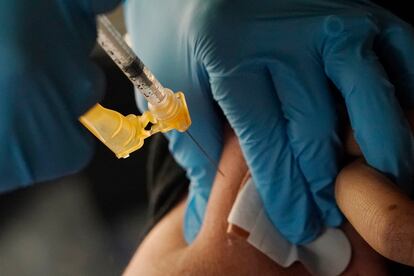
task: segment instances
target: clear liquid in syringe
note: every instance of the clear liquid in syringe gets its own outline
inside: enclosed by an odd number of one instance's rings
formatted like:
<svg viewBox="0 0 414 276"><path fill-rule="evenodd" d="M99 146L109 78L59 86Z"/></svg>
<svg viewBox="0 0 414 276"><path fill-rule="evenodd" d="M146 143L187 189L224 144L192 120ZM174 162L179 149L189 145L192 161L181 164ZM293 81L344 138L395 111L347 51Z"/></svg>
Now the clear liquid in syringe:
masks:
<svg viewBox="0 0 414 276"><path fill-rule="evenodd" d="M165 98L164 88L153 75L145 66L142 61L138 58L126 43L121 36L113 27L105 17L99 17L98 40L99 45L108 53L111 58L125 74L126 74L133 84L147 100L151 104L156 105L160 104Z"/></svg>

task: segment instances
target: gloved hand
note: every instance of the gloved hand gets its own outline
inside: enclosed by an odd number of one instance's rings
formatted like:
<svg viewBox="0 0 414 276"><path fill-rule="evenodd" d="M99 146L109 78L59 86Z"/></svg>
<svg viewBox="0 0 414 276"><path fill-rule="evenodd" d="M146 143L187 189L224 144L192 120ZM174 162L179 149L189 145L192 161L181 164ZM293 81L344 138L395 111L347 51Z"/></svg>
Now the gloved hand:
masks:
<svg viewBox="0 0 414 276"><path fill-rule="evenodd" d="M0 192L74 172L86 164L92 154L92 138L78 121L78 117L100 99L104 90L103 73L88 59L95 42L96 33L95 14L109 10L117 4L118 0L40 0L36 1L15 0L0 2L0 181Z"/></svg>
<svg viewBox="0 0 414 276"><path fill-rule="evenodd" d="M397 98L406 107L414 107L414 35L411 27L387 11L368 1L290 0L231 1L175 0L143 0L129 2L126 9L128 24L137 53L167 88L185 91L193 121L190 131L214 158L218 161L222 143L221 132L223 121L217 103L236 133L270 220L290 242L301 244L314 240L323 226L337 227L341 222L341 215L335 203L333 182L341 165L342 146L338 133L338 118L334 93L328 84L331 80L343 96L357 140L369 164L394 179L407 193L412 189L414 152L413 138ZM186 169L191 182L185 220L185 238L190 242L194 239L201 225L215 172L206 159L184 135L174 133L168 135L171 149L177 161ZM143 100L138 98L140 108L145 108Z"/></svg>

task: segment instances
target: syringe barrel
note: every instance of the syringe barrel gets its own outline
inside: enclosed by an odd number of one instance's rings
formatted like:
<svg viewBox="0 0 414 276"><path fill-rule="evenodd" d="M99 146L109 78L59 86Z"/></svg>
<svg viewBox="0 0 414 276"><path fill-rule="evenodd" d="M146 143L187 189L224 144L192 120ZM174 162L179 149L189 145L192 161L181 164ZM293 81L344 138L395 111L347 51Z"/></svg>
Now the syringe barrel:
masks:
<svg viewBox="0 0 414 276"><path fill-rule="evenodd" d="M136 56L132 50L126 43L120 34L105 16L98 16L98 38L97 40L99 44L117 65L121 69L150 104L155 106L161 104L166 97L166 94L163 87L154 76L146 67L140 59Z"/></svg>

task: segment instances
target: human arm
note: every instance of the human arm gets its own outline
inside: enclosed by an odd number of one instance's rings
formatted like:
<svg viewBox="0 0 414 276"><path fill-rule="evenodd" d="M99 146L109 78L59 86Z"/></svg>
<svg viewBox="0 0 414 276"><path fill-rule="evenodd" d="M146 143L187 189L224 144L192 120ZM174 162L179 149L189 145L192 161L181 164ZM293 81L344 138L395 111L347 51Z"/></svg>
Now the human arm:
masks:
<svg viewBox="0 0 414 276"><path fill-rule="evenodd" d="M205 220L199 235L191 245L187 245L184 239L182 230L184 217L185 197L152 229L138 249L126 270L125 275L253 275L307 275L302 265L297 263L288 268L282 268L243 240L227 235L227 228L228 223L227 218L239 189L240 184L247 170L235 136L227 136L220 165L226 170L226 178L217 175L207 209ZM360 273L367 275L385 275L384 260L369 247L355 232L349 225L344 225L344 229L353 246L353 259L344 275L353 275Z"/></svg>
<svg viewBox="0 0 414 276"><path fill-rule="evenodd" d="M138 249L126 270L125 275L235 275L251 275L257 273L261 275L274 275L278 273L284 273L283 269L244 241L232 238L226 234L227 224L227 218L238 191L241 182L247 169L234 134L226 139L223 153L220 164L221 168L226 171L226 176L217 175L206 213L206 218L199 235L190 246L185 242L183 234L183 225L185 206L185 198L162 219L151 231L146 237ZM297 275L306 275L302 266L296 264L291 268L287 269L286 272L297 273Z"/></svg>

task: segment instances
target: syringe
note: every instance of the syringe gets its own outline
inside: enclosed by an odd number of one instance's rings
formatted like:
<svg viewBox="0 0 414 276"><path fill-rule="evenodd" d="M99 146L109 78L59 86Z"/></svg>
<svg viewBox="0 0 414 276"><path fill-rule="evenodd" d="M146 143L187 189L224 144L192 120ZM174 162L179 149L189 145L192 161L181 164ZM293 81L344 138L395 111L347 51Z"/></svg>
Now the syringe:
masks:
<svg viewBox="0 0 414 276"><path fill-rule="evenodd" d="M207 153L188 131L191 124L191 120L183 92L174 93L169 89L164 88L128 45L106 16L102 15L98 17L98 43L131 81L136 88L145 98L148 102L149 111L145 112L142 116L129 115L125 117L119 113L105 108L98 104L82 116L80 120L91 132L114 152L118 158L124 158L128 157L130 153L142 147L144 139L158 132L166 132L173 129L186 133L215 168L223 175L217 165ZM147 130L148 123L152 123L151 129Z"/></svg>
<svg viewBox="0 0 414 276"><path fill-rule="evenodd" d="M157 121L157 125L151 129L154 132L165 132L174 129L184 133L191 125L191 121L183 92L174 93L169 89L164 88L150 71L127 44L120 34L105 15L98 16L98 17L98 35L97 42L131 81L136 88L145 98L148 102L148 107L155 120Z"/></svg>
<svg viewBox="0 0 414 276"><path fill-rule="evenodd" d="M139 90L148 102L153 105L158 105L166 98L165 89L126 43L118 31L114 27L106 16L100 15L102 16L98 16L98 36L97 41L99 44L131 81L135 87Z"/></svg>

